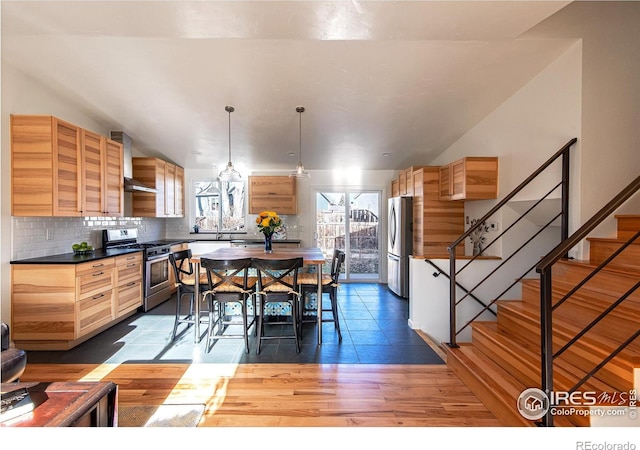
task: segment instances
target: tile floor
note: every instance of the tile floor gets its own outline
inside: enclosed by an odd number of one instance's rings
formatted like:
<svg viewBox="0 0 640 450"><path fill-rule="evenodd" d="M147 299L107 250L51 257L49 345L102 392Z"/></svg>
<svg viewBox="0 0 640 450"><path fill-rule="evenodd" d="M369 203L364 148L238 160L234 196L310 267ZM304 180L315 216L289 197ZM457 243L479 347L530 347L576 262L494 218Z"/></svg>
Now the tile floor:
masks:
<svg viewBox="0 0 640 450"><path fill-rule="evenodd" d="M323 323L323 344L318 347L315 323L304 324L301 342L301 352L296 354L293 340L276 340L263 342L260 354L256 354L256 338L250 337L250 353L245 353L243 339L225 339L216 341L207 352L206 345L206 326L202 324L200 332L203 339L195 344L193 328L181 323L176 340L171 340L175 310L175 297L146 313L138 313L82 344L68 351L29 351L28 356L29 363L84 363L88 364L111 363L261 363L384 364L443 364L442 360L418 334L408 327L408 300L397 297L384 285L370 283L366 284L350 284L342 283L339 292L340 323L343 339L340 343L333 323ZM289 333L290 325L281 331ZM271 326L269 332L274 333L275 326ZM324 302L329 303L327 294Z"/></svg>

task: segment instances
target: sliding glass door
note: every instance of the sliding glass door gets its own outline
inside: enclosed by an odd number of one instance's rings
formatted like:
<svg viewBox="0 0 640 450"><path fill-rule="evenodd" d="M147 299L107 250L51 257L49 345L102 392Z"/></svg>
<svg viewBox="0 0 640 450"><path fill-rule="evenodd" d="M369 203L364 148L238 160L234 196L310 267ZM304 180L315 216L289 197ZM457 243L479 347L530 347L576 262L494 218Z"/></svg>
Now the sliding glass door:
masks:
<svg viewBox="0 0 640 450"><path fill-rule="evenodd" d="M344 191L316 191L316 228L315 237L317 246L321 248L324 254L330 259L335 248L345 251L346 255L343 279L354 281L380 281L380 240L379 213L381 209L381 191L348 190Z"/></svg>

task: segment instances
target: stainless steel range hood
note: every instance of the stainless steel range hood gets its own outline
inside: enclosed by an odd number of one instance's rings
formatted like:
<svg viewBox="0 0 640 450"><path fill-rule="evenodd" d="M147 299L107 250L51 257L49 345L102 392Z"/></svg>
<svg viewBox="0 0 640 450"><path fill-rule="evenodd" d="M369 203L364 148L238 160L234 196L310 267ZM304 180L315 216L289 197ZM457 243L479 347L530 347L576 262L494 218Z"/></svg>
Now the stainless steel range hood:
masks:
<svg viewBox="0 0 640 450"><path fill-rule="evenodd" d="M124 177L124 192L140 192L157 193L157 189L149 187L145 185L141 182L133 178Z"/></svg>
<svg viewBox="0 0 640 450"><path fill-rule="evenodd" d="M157 189L146 185L142 182L133 178L132 175L132 158L131 139L128 135L121 131L111 131L110 134L111 139L122 144L124 149L124 192L142 192L157 193Z"/></svg>

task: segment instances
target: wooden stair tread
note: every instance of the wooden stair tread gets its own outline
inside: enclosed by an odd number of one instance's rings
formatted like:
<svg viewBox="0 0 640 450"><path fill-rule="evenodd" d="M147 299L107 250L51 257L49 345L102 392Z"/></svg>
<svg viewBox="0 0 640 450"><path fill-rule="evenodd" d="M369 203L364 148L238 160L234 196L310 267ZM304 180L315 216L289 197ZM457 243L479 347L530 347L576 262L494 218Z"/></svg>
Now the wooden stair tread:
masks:
<svg viewBox="0 0 640 450"><path fill-rule="evenodd" d="M628 239L634 236L640 229L640 215L628 214L622 214L618 215L613 215L617 221L617 236L620 238L624 238Z"/></svg>
<svg viewBox="0 0 640 450"><path fill-rule="evenodd" d="M528 387L510 375L494 362L468 344L460 344L459 348L444 347L447 354L447 363L462 380L483 402L488 409L506 426L535 426L535 424L521 416L517 410L515 401L523 390ZM478 374L483 374L482 378Z"/></svg>
<svg viewBox="0 0 640 450"><path fill-rule="evenodd" d="M575 307L584 308L589 308L598 313L602 312L614 303L619 297L591 290L583 287L566 300L559 308ZM628 298L609 312L620 320L629 321L636 323L640 322L640 301L636 301L632 298ZM539 281L532 282L528 280L522 282L523 292L523 302L537 306L540 301ZM552 293L553 299L553 304L555 304L571 290L575 287L573 284L558 280L553 283ZM531 298L530 291L536 294Z"/></svg>
<svg viewBox="0 0 640 450"><path fill-rule="evenodd" d="M623 247L627 242L629 238L608 238L590 237L586 239L590 243L589 260L595 264L599 264L605 261ZM608 267L626 270L640 274L640 268L638 262L640 259L640 239L636 239L623 249L608 265Z"/></svg>
<svg viewBox="0 0 640 450"><path fill-rule="evenodd" d="M529 371L527 375L530 382L538 386L540 382L540 347L534 348L529 341L523 340L516 336L501 332L498 328L496 322L477 322L472 325L474 330L484 335L503 348L509 353L511 358L518 361L526 366L525 369ZM567 390L573 387L586 373L586 372L572 364L562 361L558 361L555 368L554 375L554 380L557 390ZM580 390L595 390L609 392L615 391L615 388L597 379L593 379L586 382Z"/></svg>
<svg viewBox="0 0 640 450"><path fill-rule="evenodd" d="M522 300L500 300L496 303L497 315L496 321L476 321L471 324L472 341L454 349L447 347L447 362L463 381L499 419L510 425L534 425L519 414L516 406L517 398L525 388L540 386L540 277L521 280ZM636 239L553 312L553 348L557 351L637 284L640 273L640 239ZM554 359L553 377L555 391L561 391L570 389L637 331L640 320L640 290L632 293L571 347ZM560 259L552 268L552 300L555 304L579 284L640 230L640 215L620 214L614 216L618 222L616 237L587 237L590 247L589 260ZM625 391L634 387L634 372L640 370L640 339L636 339L583 384L579 389L603 392ZM589 416L553 417L557 426L590 426Z"/></svg>
<svg viewBox="0 0 640 450"><path fill-rule="evenodd" d="M536 344L540 343L540 324L538 315L532 308L521 303L512 301L499 305L498 324L501 331L510 332ZM557 358L555 362L564 361L576 366L587 372L592 370L606 358L619 344L601 336L596 339L592 336L588 335L579 340L569 349ZM627 390L633 387L633 363L638 353L626 348L613 358L601 369L596 374L597 378L619 390ZM554 326L553 341L554 351L558 350L572 338L576 335L577 331L560 323L556 322Z"/></svg>
<svg viewBox="0 0 640 450"><path fill-rule="evenodd" d="M638 320L634 310L622 308L621 304L616 308L598 324L588 332L585 338L593 337L606 342L610 341L617 345L633 334L637 329ZM586 297L578 297L572 300L568 300L554 311L554 326L562 327L567 332L575 335L590 324L592 320L596 319L603 309L598 309L586 302ZM497 301L498 309L504 303L513 304L522 303L521 308L539 323L540 312L538 304L524 301ZM640 352L640 343L632 343L632 347L636 352ZM621 314L618 308L627 312L627 316ZM615 327L611 326L612 322L616 323ZM585 303L580 303L579 300L585 300Z"/></svg>
<svg viewBox="0 0 640 450"><path fill-rule="evenodd" d="M517 409L517 399L522 392L529 387L510 374L483 353L474 348L473 344L461 344L457 349L446 346L447 358L447 363L452 369L498 419L502 421L504 426L524 426L531 427L537 424L521 416ZM554 423L558 426L576 426L565 417L560 418Z"/></svg>
<svg viewBox="0 0 640 450"><path fill-rule="evenodd" d="M481 322L472 324L474 333L473 338L474 344L477 348L505 370L530 387L540 387L541 379L540 348L532 349L529 341L519 341L516 336L509 336L498 329L496 322ZM556 360L554 367L554 386L556 391L569 391L587 372L565 361ZM582 391L614 392L618 390L596 378L592 378L579 387ZM584 416L575 415L566 418L577 426L590 426L590 420Z"/></svg>
<svg viewBox="0 0 640 450"><path fill-rule="evenodd" d="M563 320L554 320L554 330L557 336L565 338L567 341L577 334L587 323L580 321L578 317L569 313L558 312L558 316ZM610 353L619 345L619 341L614 340L607 336L593 331L584 336L576 345L582 345L597 349L601 352L606 352ZM499 310L506 310L521 314L538 325L540 322L540 312L538 308L524 302L518 301L497 301ZM624 361L631 361L632 357L639 354L637 345L624 350L617 356Z"/></svg>
<svg viewBox="0 0 640 450"><path fill-rule="evenodd" d="M637 277L640 272L640 266L637 269L632 266L623 266L615 264L610 264L600 271L602 272L609 272L621 275L638 278ZM587 260L562 260L562 259L555 263L558 265L573 265L582 267L587 268L591 271L597 268L600 265L591 262Z"/></svg>
<svg viewBox="0 0 640 450"><path fill-rule="evenodd" d="M586 240L590 242L599 242L614 243L625 244L629 239L630 238L608 237L587 237ZM640 245L640 241L637 240L633 242L629 245Z"/></svg>

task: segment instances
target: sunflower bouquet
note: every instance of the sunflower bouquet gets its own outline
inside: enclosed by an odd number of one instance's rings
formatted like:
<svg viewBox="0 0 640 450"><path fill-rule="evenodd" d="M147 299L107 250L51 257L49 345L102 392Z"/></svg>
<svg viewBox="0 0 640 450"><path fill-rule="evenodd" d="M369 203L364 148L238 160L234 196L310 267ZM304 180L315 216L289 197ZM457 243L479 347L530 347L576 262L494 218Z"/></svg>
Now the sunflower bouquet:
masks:
<svg viewBox="0 0 640 450"><path fill-rule="evenodd" d="M262 211L256 219L256 223L260 231L266 235L271 235L282 225L282 221L275 211Z"/></svg>

